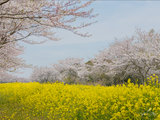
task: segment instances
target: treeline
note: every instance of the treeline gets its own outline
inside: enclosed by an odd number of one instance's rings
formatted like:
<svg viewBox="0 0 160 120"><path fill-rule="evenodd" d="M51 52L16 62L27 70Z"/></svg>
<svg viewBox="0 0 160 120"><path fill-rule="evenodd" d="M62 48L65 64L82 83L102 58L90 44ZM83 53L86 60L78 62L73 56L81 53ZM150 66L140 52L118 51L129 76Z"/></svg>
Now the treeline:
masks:
<svg viewBox="0 0 160 120"><path fill-rule="evenodd" d="M30 79L21 77L17 77L16 75L12 75L8 73L4 72L2 73L1 71L0 78L0 83L6 83L19 82L30 82Z"/></svg>
<svg viewBox="0 0 160 120"><path fill-rule="evenodd" d="M130 78L132 82L140 84L144 84L145 80L150 76L153 74L160 75L160 34L154 31L153 29L148 32L143 31L138 29L133 36L124 38L123 40L118 40L116 41L106 49L102 51L92 59L86 62L83 61L83 59L77 58L68 58L64 60L58 61L60 62L49 67L35 67L32 74L31 79L33 81L37 81L42 83L47 82L63 82L69 84L90 84L97 85L95 84L106 85L111 85L122 84L124 83Z"/></svg>

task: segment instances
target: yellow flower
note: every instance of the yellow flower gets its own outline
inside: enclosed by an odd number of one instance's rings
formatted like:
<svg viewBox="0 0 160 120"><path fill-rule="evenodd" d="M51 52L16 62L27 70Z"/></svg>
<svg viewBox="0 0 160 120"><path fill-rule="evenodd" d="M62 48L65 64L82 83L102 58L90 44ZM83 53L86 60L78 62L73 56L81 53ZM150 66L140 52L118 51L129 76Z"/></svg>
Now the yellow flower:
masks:
<svg viewBox="0 0 160 120"><path fill-rule="evenodd" d="M159 114L160 108L159 109L160 98L158 97L160 92L160 88L152 86L146 85L147 86L141 85L140 86L132 84L130 78L127 85L120 85L107 87L101 86L74 85L65 85L62 83L45 84L35 83L37 82L31 83L16 83L0 84L0 120L7 119L24 120L28 119L29 120L35 119L64 120L68 120L72 119L76 120L80 119L89 120L95 119L100 120L98 119L105 120L114 120L133 119L155 119L157 114L159 119L160 118ZM150 114L150 112L154 112L155 114L154 118ZM154 79L152 76L152 80Z"/></svg>

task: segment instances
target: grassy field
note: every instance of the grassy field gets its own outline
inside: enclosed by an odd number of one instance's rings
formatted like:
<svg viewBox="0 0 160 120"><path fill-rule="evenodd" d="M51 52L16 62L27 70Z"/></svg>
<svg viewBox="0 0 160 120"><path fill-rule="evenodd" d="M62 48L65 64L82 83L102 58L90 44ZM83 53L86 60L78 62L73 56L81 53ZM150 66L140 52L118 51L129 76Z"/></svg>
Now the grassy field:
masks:
<svg viewBox="0 0 160 120"><path fill-rule="evenodd" d="M158 86L144 85L139 86L131 83L127 85L106 87L102 86L96 86L74 85L65 85L61 83L48 84L32 83L6 83L4 84L0 84L0 120L61 120L145 120L160 119L158 115L160 114L160 89Z"/></svg>

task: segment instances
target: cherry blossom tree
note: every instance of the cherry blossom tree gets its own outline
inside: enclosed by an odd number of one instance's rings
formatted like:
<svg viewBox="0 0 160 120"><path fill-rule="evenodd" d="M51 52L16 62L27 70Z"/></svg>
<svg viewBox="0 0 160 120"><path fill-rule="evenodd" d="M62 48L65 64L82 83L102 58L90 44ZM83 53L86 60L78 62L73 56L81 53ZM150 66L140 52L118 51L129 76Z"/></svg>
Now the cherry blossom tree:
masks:
<svg viewBox="0 0 160 120"><path fill-rule="evenodd" d="M46 41L47 40L59 40L54 36L55 32L55 29L62 29L67 30L73 32L73 33L81 36L86 37L91 36L87 33L81 33L77 31L80 29L86 27L92 24L94 22L87 22L82 20L84 19L88 20L96 16L92 14L93 9L88 8L89 6L93 1L94 0L81 1L83 0L0 0L0 71L13 71L13 69L16 69L22 66L22 60L17 56L23 51L19 45L18 41L21 41L32 44L42 43ZM44 40L40 41L39 39L30 40L29 37L31 36L38 36L44 37Z"/></svg>
<svg viewBox="0 0 160 120"><path fill-rule="evenodd" d="M60 60L58 64L55 64L51 67L35 67L31 76L32 81L47 82L55 82L57 81L67 83L69 84L78 82L79 75L79 71L81 70L83 62L83 59L75 58L66 58L68 59Z"/></svg>
<svg viewBox="0 0 160 120"><path fill-rule="evenodd" d="M43 83L46 82L53 82L60 81L60 76L59 72L55 69L50 67L34 67L33 72L31 76L31 80L34 81Z"/></svg>
<svg viewBox="0 0 160 120"><path fill-rule="evenodd" d="M45 41L45 40L41 41L37 40L31 41L27 38L30 36L41 36L47 38L51 40L56 40L58 39L54 36L54 28L64 29L85 37L89 36L89 34L85 33L81 33L76 30L83 28L92 24L91 22L87 23L85 21L80 23L84 18L88 20L96 16L92 14L93 9L88 9L87 7L94 1L92 0L83 1L81 0L26 0L1 0L0 3L0 43L1 47L5 44L6 44L13 41L21 41L29 43L41 43Z"/></svg>
<svg viewBox="0 0 160 120"><path fill-rule="evenodd" d="M160 75L160 34L155 32L154 30L147 32L140 30L136 30L136 34L131 37L127 37L121 40L118 40L114 43L108 48L102 51L92 59L85 63L83 59L73 58L69 58L61 61L60 60L58 64L53 65L54 72L61 82L76 83L78 80L78 82L84 84L99 84L103 85L120 84L124 84L130 77L132 80L132 82L136 82L137 78L139 84L143 84L147 77L148 77L153 74L157 74L159 77ZM71 80L72 81L67 81L67 80ZM37 73L39 72L34 72Z"/></svg>
<svg viewBox="0 0 160 120"><path fill-rule="evenodd" d="M21 54L22 54L23 50L23 47L18 45L16 44L18 43L12 42L12 43L4 45L0 50L0 74L1 78L4 74L4 73L6 74L5 77L8 73L5 72L13 72L17 70L19 68L25 67L26 66L24 62L21 58L17 57Z"/></svg>
<svg viewBox="0 0 160 120"><path fill-rule="evenodd" d="M55 81L63 82L69 84L78 84L76 83L83 84L91 84L112 85L110 84L112 83L107 81L109 76L108 76L103 73L107 71L104 71L101 67L93 66L95 65L91 64L91 61L89 61L85 63L83 60L84 59L76 58L66 58L68 59L61 60L57 63L59 64L55 64L51 67L36 67L33 72L31 77L32 81L45 82L57 82Z"/></svg>
<svg viewBox="0 0 160 120"><path fill-rule="evenodd" d="M160 69L159 70L160 62L160 53L159 55L160 49L160 34L156 33L152 30L148 32L137 30L135 35L129 38L125 38L124 40L115 42L115 43L108 48L101 52L96 56L95 61L97 66L99 65L104 66L105 69L109 68L107 69L109 70L105 73L113 77L116 82L121 83L123 83L130 77L139 79L142 84L146 78L152 74L157 73L155 74L159 75Z"/></svg>
<svg viewBox="0 0 160 120"><path fill-rule="evenodd" d="M80 70L81 72L84 64L83 59L79 58L66 58L68 59L61 60L60 59L59 64L55 65L52 66L59 71L61 76L61 78L63 81L63 82L71 84L71 83L75 83L79 82Z"/></svg>

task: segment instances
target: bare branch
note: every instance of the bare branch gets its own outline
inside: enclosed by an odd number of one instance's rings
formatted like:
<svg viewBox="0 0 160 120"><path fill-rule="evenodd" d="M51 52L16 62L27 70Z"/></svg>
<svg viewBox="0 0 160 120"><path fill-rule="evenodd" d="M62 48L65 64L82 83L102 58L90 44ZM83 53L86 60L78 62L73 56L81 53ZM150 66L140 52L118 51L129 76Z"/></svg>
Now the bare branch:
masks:
<svg viewBox="0 0 160 120"><path fill-rule="evenodd" d="M0 1L0 6L10 1L11 0L5 0L1 2Z"/></svg>

